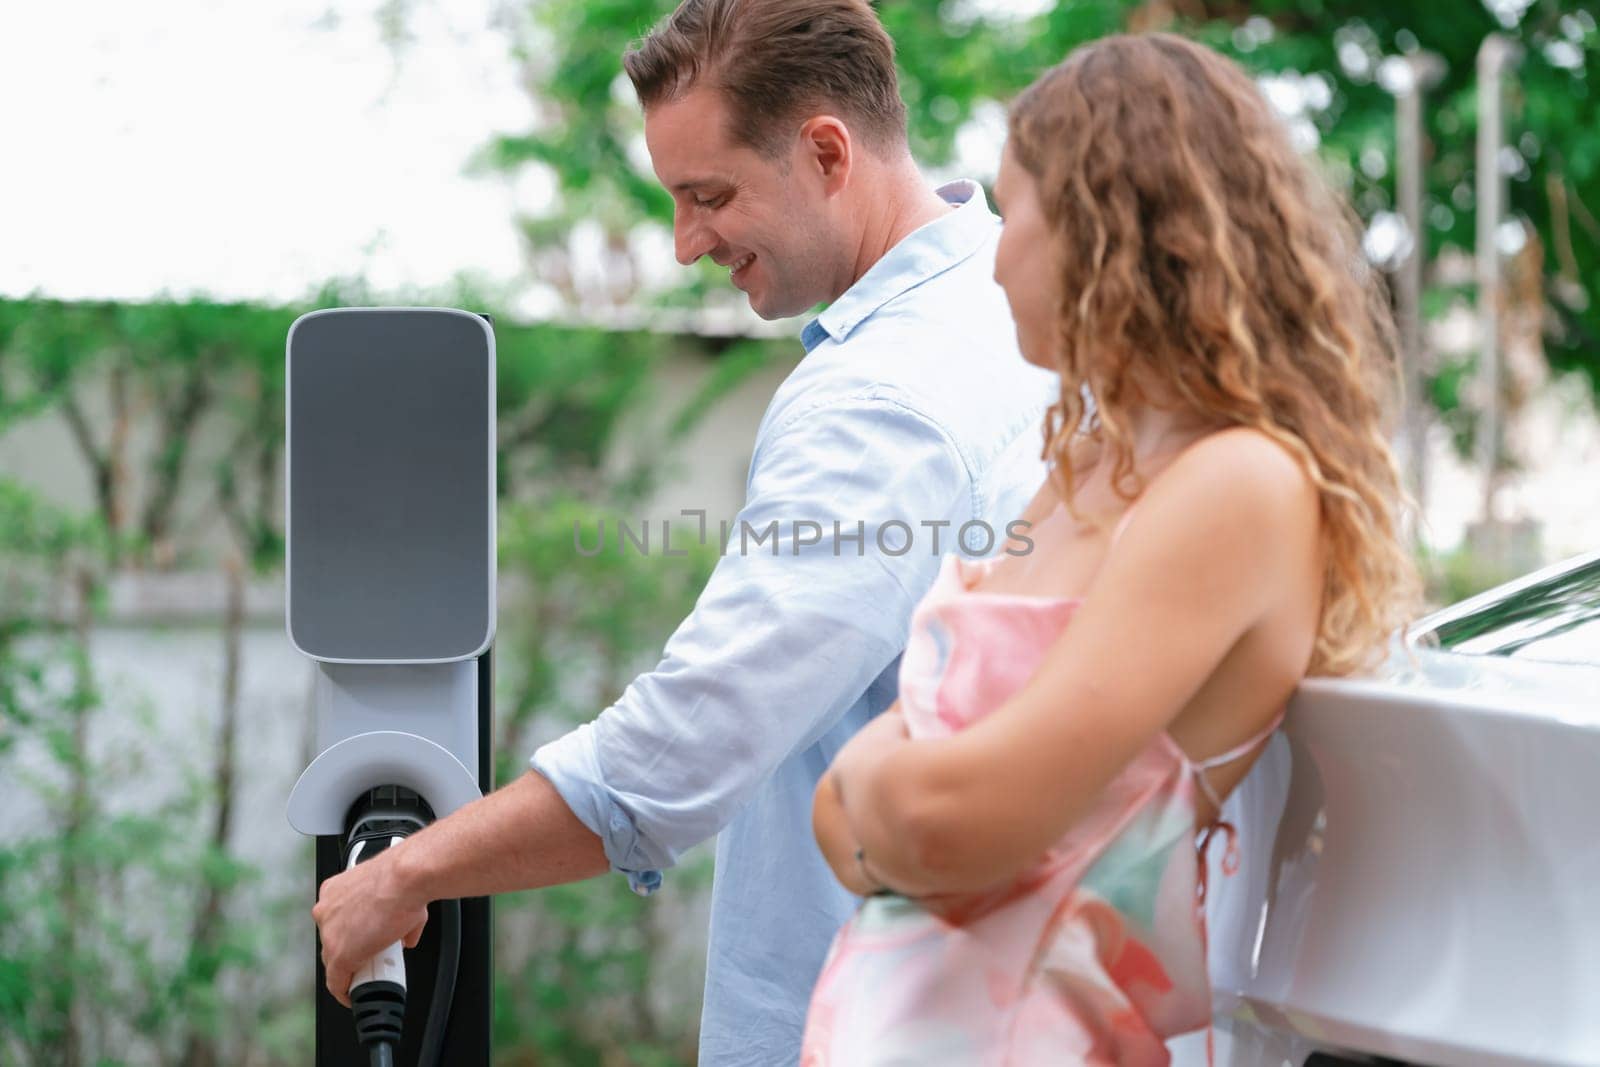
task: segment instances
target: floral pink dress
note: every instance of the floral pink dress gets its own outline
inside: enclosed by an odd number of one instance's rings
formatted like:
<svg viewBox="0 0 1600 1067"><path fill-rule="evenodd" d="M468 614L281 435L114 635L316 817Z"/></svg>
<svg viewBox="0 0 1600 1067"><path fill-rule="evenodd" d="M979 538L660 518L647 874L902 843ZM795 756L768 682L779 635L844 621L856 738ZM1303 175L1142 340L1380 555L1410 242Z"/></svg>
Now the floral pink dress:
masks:
<svg viewBox="0 0 1600 1067"><path fill-rule="evenodd" d="M1241 756L1267 735L1200 764L1192 761L1162 732L1111 782L1095 807L1014 883L931 912L904 896L870 896L836 936L813 993L803 1039L801 1067L1167 1064L1164 1038L1207 1025L1211 1013L1202 904L1204 835L1197 846L1197 795L1214 796L1202 772ZM915 614L900 673L901 708L912 737L942 737L969 725L1022 688L1074 613L1079 600L972 591L965 570L983 571L992 561L970 563L950 554Z"/></svg>

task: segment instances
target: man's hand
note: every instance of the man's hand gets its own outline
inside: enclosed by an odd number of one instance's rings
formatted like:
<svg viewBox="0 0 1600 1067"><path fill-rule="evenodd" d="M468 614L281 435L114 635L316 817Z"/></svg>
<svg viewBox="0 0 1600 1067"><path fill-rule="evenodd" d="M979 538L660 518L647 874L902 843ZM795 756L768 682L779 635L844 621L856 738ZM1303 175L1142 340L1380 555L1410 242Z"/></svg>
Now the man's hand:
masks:
<svg viewBox="0 0 1600 1067"><path fill-rule="evenodd" d="M395 861L412 839L407 839L366 861L323 882L312 914L320 933L327 988L339 1003L350 1008L349 987L356 971L381 950L399 939L409 949L418 943L427 919L427 900L417 899L404 890Z"/></svg>
<svg viewBox="0 0 1600 1067"><path fill-rule="evenodd" d="M398 940L413 948L422 933L428 901L471 898L574 881L604 873L609 867L601 840L578 819L548 780L531 770L504 787L457 810L359 865L324 882L312 915L319 928L328 989L341 1004L349 1005L348 989L353 973L377 952Z"/></svg>

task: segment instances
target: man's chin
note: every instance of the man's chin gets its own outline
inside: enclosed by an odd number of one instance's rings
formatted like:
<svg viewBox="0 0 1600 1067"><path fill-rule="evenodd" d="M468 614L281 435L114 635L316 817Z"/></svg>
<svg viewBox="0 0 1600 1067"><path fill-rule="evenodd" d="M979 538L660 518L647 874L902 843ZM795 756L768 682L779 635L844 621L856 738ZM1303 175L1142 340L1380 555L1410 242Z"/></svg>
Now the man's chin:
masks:
<svg viewBox="0 0 1600 1067"><path fill-rule="evenodd" d="M797 304L793 301L776 301L758 296L752 293L747 293L748 302L751 309L758 317L765 321L777 321L791 318L801 314L814 305L810 304Z"/></svg>

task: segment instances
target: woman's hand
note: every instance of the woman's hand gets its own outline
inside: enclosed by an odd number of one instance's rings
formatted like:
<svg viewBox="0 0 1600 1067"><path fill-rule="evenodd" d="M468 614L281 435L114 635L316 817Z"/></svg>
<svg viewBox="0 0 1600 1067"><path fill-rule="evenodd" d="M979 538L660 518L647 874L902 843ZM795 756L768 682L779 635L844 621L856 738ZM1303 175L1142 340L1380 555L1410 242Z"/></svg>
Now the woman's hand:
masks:
<svg viewBox="0 0 1600 1067"><path fill-rule="evenodd" d="M846 776L859 784L885 754L910 739L897 702L862 729L842 748L818 783L813 800L813 831L824 857L842 885L853 893L863 896L883 887L870 881L855 858L859 841L851 826L844 800L846 793Z"/></svg>
<svg viewBox="0 0 1600 1067"><path fill-rule="evenodd" d="M814 834L824 857L838 880L849 891L859 896L866 896L879 887L868 882L855 859L856 840L848 825L834 774L831 767L820 780L814 794L812 815Z"/></svg>

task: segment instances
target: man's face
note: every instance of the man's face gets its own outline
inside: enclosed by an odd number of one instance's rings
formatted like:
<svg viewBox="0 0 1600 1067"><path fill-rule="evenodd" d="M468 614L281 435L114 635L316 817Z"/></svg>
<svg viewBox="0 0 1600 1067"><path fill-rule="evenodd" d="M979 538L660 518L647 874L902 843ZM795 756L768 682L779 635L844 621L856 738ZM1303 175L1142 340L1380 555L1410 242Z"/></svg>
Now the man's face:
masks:
<svg viewBox="0 0 1600 1067"><path fill-rule="evenodd" d="M645 137L657 178L673 197L675 254L685 266L706 255L730 270L730 281L747 295L754 312L768 320L799 314L839 294L831 291L844 250L814 159L797 135L775 159L767 160L750 148L734 144L729 136L726 107L718 90L698 86L677 99L655 105L645 113Z"/></svg>

